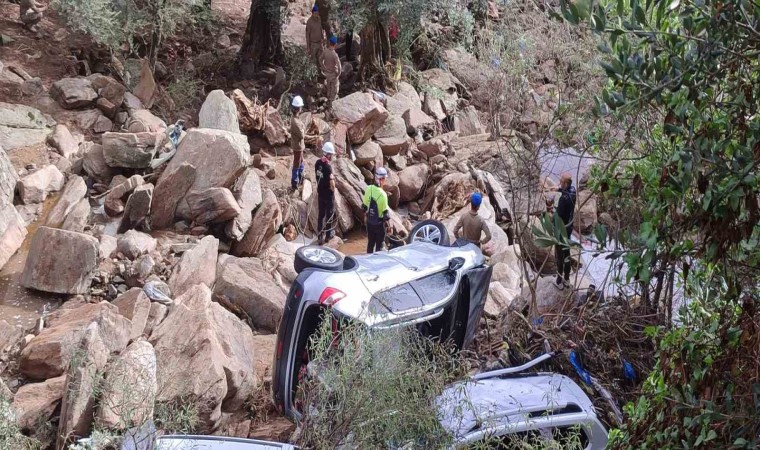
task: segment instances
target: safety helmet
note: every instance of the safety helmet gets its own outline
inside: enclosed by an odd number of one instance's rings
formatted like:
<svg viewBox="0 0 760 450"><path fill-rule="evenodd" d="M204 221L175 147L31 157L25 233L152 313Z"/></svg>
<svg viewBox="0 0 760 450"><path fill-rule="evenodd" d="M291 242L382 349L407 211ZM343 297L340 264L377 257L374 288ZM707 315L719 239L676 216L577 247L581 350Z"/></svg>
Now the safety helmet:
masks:
<svg viewBox="0 0 760 450"><path fill-rule="evenodd" d="M318 12L319 9L317 4L314 4L312 8L312 12Z"/></svg>
<svg viewBox="0 0 760 450"><path fill-rule="evenodd" d="M295 96L292 101L291 105L296 108L300 108L304 106L304 103L302 97L298 96Z"/></svg>
<svg viewBox="0 0 760 450"><path fill-rule="evenodd" d="M377 178L386 178L388 174L387 170L385 168L381 167L380 167L376 170L375 174Z"/></svg>
<svg viewBox="0 0 760 450"><path fill-rule="evenodd" d="M335 150L334 146L331 142L327 142L323 145L322 149L323 153L327 155L328 154L335 154Z"/></svg>
<svg viewBox="0 0 760 450"><path fill-rule="evenodd" d="M478 207L481 205L482 201L482 194L478 192L474 192L471 196L470 201L472 206L474 207Z"/></svg>
<svg viewBox="0 0 760 450"><path fill-rule="evenodd" d="M334 45L337 44L337 37L335 35L331 35L329 38L329 43Z"/></svg>

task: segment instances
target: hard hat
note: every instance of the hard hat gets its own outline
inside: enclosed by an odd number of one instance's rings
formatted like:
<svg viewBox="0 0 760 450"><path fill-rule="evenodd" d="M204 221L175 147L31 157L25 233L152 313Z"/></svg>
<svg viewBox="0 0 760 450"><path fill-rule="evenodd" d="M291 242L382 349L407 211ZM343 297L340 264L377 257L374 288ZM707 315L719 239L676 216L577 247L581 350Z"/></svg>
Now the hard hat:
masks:
<svg viewBox="0 0 760 450"><path fill-rule="evenodd" d="M379 178L383 178L387 177L388 173L386 169L382 167L379 167L376 171L375 175Z"/></svg>
<svg viewBox="0 0 760 450"><path fill-rule="evenodd" d="M482 201L482 194L478 192L474 192L471 196L470 201L473 207L478 207L481 205Z"/></svg>
<svg viewBox="0 0 760 450"><path fill-rule="evenodd" d="M298 96L295 96L292 101L291 105L296 108L300 108L304 106L304 103L302 97Z"/></svg>
<svg viewBox="0 0 760 450"><path fill-rule="evenodd" d="M312 8L312 12L318 12L319 8L318 10L318 5L316 4L314 4Z"/></svg>
<svg viewBox="0 0 760 450"><path fill-rule="evenodd" d="M335 35L331 35L329 38L330 45L331 44L337 44L337 37Z"/></svg>
<svg viewBox="0 0 760 450"><path fill-rule="evenodd" d="M322 150L324 154L335 154L335 150L334 146L331 142L327 142L323 145Z"/></svg>

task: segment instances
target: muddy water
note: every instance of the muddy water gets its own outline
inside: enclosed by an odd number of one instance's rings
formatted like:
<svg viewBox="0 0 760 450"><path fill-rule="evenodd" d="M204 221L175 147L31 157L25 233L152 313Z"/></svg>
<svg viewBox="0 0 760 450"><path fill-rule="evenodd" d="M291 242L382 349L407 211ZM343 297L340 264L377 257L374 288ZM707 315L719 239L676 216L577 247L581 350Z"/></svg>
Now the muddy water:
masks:
<svg viewBox="0 0 760 450"><path fill-rule="evenodd" d="M344 243L338 247L338 250L345 255L359 255L366 254L367 246L367 237L366 232L359 230L354 230L344 237Z"/></svg>
<svg viewBox="0 0 760 450"><path fill-rule="evenodd" d="M21 247L10 259L0 272L0 318L21 329L28 329L33 327L38 318L44 313L56 309L67 296L50 294L27 289L21 286L20 282L32 238L40 225L44 222L58 198L58 193L48 197L43 204L42 211L38 219L27 227L28 233Z"/></svg>

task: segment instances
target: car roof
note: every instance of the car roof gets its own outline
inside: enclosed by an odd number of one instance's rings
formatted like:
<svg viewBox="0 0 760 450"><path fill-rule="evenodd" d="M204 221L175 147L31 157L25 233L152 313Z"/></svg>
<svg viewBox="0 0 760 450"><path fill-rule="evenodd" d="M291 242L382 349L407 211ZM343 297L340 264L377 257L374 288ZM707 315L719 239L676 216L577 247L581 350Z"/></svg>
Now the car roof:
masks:
<svg viewBox="0 0 760 450"><path fill-rule="evenodd" d="M589 398L576 383L566 376L555 374L540 374L487 379L478 381L470 380L456 383L446 388L436 401L439 414L439 420L444 428L456 438L462 437L478 428L482 428L489 423L494 425L523 422L529 417L534 417L550 411L556 413L561 411L594 412L593 405Z"/></svg>

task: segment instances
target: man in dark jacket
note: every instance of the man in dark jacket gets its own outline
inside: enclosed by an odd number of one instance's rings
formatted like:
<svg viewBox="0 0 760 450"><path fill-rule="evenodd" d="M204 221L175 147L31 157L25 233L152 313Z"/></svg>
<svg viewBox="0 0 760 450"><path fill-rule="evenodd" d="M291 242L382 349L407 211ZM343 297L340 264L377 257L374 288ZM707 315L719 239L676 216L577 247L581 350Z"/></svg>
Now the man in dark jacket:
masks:
<svg viewBox="0 0 760 450"><path fill-rule="evenodd" d="M555 212L563 222L569 240L572 235L573 227L574 213L576 202L576 191L572 184L572 179L571 175L567 173L563 173L560 177L560 186L554 190L560 193L560 197ZM570 261L570 252L568 247L557 245L555 248L555 256L557 268L557 277L554 284L561 289L569 285L569 278L571 266Z"/></svg>
<svg viewBox="0 0 760 450"><path fill-rule="evenodd" d="M317 182L318 210L318 241L319 245L323 245L332 238L333 234L334 222L334 202L335 182L331 162L335 152L334 145L330 142L326 142L322 148L324 156L315 163L315 171Z"/></svg>

